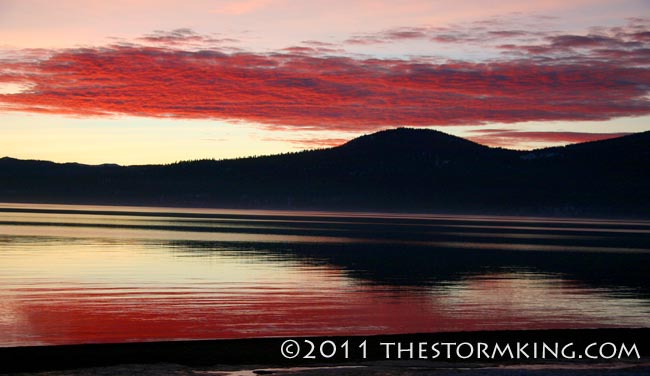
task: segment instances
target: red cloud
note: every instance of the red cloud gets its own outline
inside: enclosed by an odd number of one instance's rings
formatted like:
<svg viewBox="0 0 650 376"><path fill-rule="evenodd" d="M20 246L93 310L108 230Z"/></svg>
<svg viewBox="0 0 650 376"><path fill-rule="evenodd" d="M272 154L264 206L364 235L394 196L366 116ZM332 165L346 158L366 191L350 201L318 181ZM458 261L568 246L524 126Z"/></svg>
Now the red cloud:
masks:
<svg viewBox="0 0 650 376"><path fill-rule="evenodd" d="M109 116L115 114L158 117L234 119L274 125L326 129L372 130L387 126L402 125L425 126L552 120L603 120L617 117L649 114L650 69L645 59L650 49L637 40L641 29L618 30L618 43L610 38L557 38L536 47L545 51L553 50L553 44L561 43L565 49L578 46L589 51L560 58L520 55L531 46L513 46L511 50L518 54L509 60L482 62L457 62L442 64L423 59L364 59L341 56L323 56L314 42L309 42L313 47L294 47L272 54L227 53L217 50L195 50L169 47L177 37L179 42L198 36L183 28L159 37L172 38L158 48L138 45L49 51L46 57L0 61L0 81L22 84L28 90L18 93L0 95L0 109L7 110L64 114ZM421 37L420 29L400 29L400 33L387 34L399 39ZM521 32L496 31L513 36Z"/></svg>
<svg viewBox="0 0 650 376"><path fill-rule="evenodd" d="M504 129L491 130L478 130L474 132L480 135L468 137L468 139L481 144L496 147L512 147L529 142L555 144L565 144L595 141L625 136L630 133L596 133L574 132L540 132L520 131Z"/></svg>

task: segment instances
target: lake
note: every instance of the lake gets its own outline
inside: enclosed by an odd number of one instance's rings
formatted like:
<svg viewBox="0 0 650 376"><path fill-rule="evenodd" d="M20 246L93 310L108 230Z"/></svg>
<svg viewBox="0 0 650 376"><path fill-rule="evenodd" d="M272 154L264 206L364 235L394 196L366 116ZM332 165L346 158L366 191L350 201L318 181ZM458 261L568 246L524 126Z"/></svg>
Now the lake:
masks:
<svg viewBox="0 0 650 376"><path fill-rule="evenodd" d="M368 213L229 210L24 204L0 204L0 347L35 345L311 335L383 334L512 329L650 327L650 221Z"/></svg>

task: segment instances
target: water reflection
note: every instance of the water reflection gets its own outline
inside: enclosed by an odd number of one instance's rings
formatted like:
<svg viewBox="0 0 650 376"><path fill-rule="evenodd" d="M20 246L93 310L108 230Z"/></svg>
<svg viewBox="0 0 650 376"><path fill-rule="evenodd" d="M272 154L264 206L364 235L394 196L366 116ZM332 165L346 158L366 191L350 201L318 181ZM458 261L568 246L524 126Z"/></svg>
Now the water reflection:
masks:
<svg viewBox="0 0 650 376"><path fill-rule="evenodd" d="M361 334L494 329L567 328L622 326L631 327L650 326L650 294L646 267L650 258L647 248L650 224L644 222L524 220L454 217L396 217L323 215L307 217L298 214L200 213L205 218L142 212L127 215L122 207L115 213L87 213L77 212L40 213L31 211L0 211L0 346L200 338L229 338L286 335ZM556 247L554 252L542 251L543 247Z"/></svg>

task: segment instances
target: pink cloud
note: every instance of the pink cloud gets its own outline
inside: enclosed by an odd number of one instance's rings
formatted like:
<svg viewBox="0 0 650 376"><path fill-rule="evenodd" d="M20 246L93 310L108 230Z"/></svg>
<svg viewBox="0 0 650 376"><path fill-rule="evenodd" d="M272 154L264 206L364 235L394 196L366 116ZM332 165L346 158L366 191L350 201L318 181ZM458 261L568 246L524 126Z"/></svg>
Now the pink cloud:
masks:
<svg viewBox="0 0 650 376"><path fill-rule="evenodd" d="M485 145L496 147L512 148L525 143L566 144L578 143L601 140L625 136L629 134L621 132L615 133L599 133L577 132L555 131L520 131L504 129L493 129L491 130L480 130L474 131L479 135L467 137L473 141Z"/></svg>
<svg viewBox="0 0 650 376"><path fill-rule="evenodd" d="M232 38L216 38L199 34L188 28L181 28L169 31L157 31L139 38L136 40L149 44L173 48L186 48L194 46L202 47L201 46L209 47L216 44L229 43L235 43L239 40ZM137 46L137 44L130 43L126 43L123 45Z"/></svg>
<svg viewBox="0 0 650 376"><path fill-rule="evenodd" d="M320 138L306 139L302 138L298 139L274 138L265 138L264 141L273 141L286 142L294 145L298 148L303 149L316 149L333 147L341 145L349 141L349 139L337 138Z"/></svg>

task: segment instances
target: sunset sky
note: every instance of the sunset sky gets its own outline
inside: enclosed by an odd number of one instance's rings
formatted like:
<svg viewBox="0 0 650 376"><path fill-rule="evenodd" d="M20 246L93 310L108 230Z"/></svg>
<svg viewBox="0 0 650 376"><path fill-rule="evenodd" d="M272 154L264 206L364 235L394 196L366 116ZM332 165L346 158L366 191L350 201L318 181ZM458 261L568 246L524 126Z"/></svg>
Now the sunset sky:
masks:
<svg viewBox="0 0 650 376"><path fill-rule="evenodd" d="M393 1L215 0L179 1L119 0L95 2L76 0L0 0L0 156L63 162L141 164L204 158L223 158L268 154L337 145L360 135L398 126L426 127L461 136L491 146L526 149L606 138L650 129L650 0L435 1L413 0Z"/></svg>

